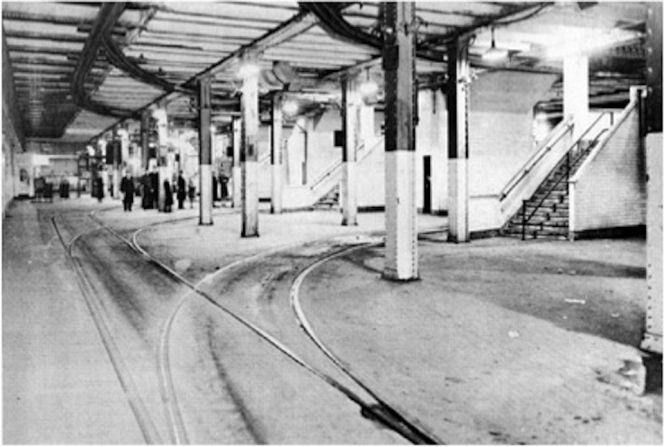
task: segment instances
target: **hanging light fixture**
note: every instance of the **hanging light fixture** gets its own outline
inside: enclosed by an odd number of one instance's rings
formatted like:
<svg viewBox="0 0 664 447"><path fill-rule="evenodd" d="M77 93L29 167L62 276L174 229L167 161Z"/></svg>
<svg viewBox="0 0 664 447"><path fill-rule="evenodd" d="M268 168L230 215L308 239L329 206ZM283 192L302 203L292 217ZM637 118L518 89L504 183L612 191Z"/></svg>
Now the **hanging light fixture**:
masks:
<svg viewBox="0 0 664 447"><path fill-rule="evenodd" d="M299 106L297 102L295 100L291 99L285 102L282 107L283 112L287 114L288 116L293 117L297 114L299 110Z"/></svg>
<svg viewBox="0 0 664 447"><path fill-rule="evenodd" d="M491 26L491 47L483 54L482 58L487 61L496 61L507 58L508 54L508 50L500 49L496 48L495 41L495 28Z"/></svg>
<svg viewBox="0 0 664 447"><path fill-rule="evenodd" d="M359 90L363 98L367 99L372 97L377 94L378 90L378 85L375 81L371 79L370 70L367 66L365 73L365 80L359 85Z"/></svg>

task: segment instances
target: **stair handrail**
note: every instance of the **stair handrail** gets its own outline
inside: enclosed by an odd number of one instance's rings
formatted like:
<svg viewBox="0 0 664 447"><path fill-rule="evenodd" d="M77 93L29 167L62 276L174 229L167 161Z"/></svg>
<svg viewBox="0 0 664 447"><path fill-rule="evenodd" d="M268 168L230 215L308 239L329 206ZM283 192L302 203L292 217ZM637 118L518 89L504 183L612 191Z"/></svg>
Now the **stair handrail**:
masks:
<svg viewBox="0 0 664 447"><path fill-rule="evenodd" d="M611 128L608 130L608 134L605 139L603 144L595 147L588 157L589 161L594 158L594 154L600 151L611 138L620 128L637 106L639 106L639 100L630 102L627 106L621 113L615 121L612 116L611 124ZM570 183L576 182L576 178L581 175L584 168L588 164L584 164L574 175L570 180Z"/></svg>
<svg viewBox="0 0 664 447"><path fill-rule="evenodd" d="M610 129L606 128L601 130L590 143L587 149L575 157L574 160L570 160L570 153L595 126L607 114L611 114L611 122L613 122L613 112L608 111L601 113L597 119L579 136L565 152L565 175L560 177L546 192L544 196L538 203L526 218L526 206L530 200L526 199L522 201L522 240L525 240L525 229L527 225L538 210L564 178L568 183L569 181L571 168L589 151L593 149L598 140ZM559 168L559 161L549 175Z"/></svg>
<svg viewBox="0 0 664 447"><path fill-rule="evenodd" d="M574 125L572 116L560 122L556 127L540 145L540 149L534 152L524 164L522 168L514 174L500 193L500 201L503 201L510 193L528 174L543 158L548 152L552 150L561 138L571 131Z"/></svg>
<svg viewBox="0 0 664 447"><path fill-rule="evenodd" d="M332 165L320 174L311 184L310 189L313 190L317 187L328 177L337 169L342 165L342 161L337 161ZM357 150L358 154L362 153L363 157L359 159L361 160L370 153L377 147L384 142L384 137L380 137L369 149L366 149L366 144L362 143Z"/></svg>

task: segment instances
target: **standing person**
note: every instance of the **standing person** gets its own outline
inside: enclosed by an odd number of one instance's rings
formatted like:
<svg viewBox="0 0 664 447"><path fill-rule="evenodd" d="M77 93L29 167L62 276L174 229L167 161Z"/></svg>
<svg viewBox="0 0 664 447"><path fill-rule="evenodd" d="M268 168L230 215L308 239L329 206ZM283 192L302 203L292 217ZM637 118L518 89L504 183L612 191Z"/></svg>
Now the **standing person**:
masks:
<svg viewBox="0 0 664 447"><path fill-rule="evenodd" d="M228 184L229 178L224 174L226 173L222 173L221 175L220 173L221 194L221 200L225 200L228 199L229 194L228 189Z"/></svg>
<svg viewBox="0 0 664 447"><path fill-rule="evenodd" d="M184 178L180 170L177 182L177 191L178 209L184 209L184 202L187 195L187 191L186 190L187 186Z"/></svg>
<svg viewBox="0 0 664 447"><path fill-rule="evenodd" d="M170 183L168 180L164 180L164 189L165 197L164 208L164 212L172 212L173 199L173 195Z"/></svg>
<svg viewBox="0 0 664 447"><path fill-rule="evenodd" d="M134 196L134 183L133 179L131 175L127 173L122 179L121 184L120 190L124 193L123 203L125 212L127 211L131 212L133 204Z"/></svg>
<svg viewBox="0 0 664 447"><path fill-rule="evenodd" d="M189 178L188 191L188 195L190 203L190 208L193 209L194 202L196 194L196 190L195 185L193 178Z"/></svg>
<svg viewBox="0 0 664 447"><path fill-rule="evenodd" d="M146 169L141 178L141 185L142 195L141 204L143 209L148 209L152 208L152 202L151 183L149 174Z"/></svg>
<svg viewBox="0 0 664 447"><path fill-rule="evenodd" d="M213 172L212 179L213 201L213 203L219 201L218 186L218 182L217 175Z"/></svg>
<svg viewBox="0 0 664 447"><path fill-rule="evenodd" d="M159 176L158 172L150 172L150 182L152 202L151 208L155 209L159 208L158 202L159 198Z"/></svg>
<svg viewBox="0 0 664 447"><path fill-rule="evenodd" d="M100 175L94 179L96 196L99 202L101 203L104 197L104 190L103 181Z"/></svg>

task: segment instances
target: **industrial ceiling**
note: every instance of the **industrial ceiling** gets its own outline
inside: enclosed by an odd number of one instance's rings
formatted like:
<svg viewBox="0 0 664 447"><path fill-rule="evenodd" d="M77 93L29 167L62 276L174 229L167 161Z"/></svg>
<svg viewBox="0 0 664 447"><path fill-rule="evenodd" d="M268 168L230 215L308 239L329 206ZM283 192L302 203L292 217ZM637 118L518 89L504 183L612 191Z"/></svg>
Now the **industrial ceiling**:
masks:
<svg viewBox="0 0 664 447"><path fill-rule="evenodd" d="M270 91L283 90L305 94L320 94L338 89L338 74L365 71L380 79L381 4L370 2L331 3L233 1L225 2L129 2L123 3L47 2L2 2L3 43L8 53L17 101L27 137L86 143L119 121L139 119L141 111L153 104L166 103L170 119L195 122L195 81L211 76L214 115L222 121L238 112L239 81L236 74L242 61L251 56L263 69L261 89L266 100ZM458 36L471 36L471 62L477 71L498 69L561 72L561 61L552 53L572 43L596 38L599 46L592 60L593 74L592 95L624 95L628 82L643 80L645 54L643 50L645 3L641 3L421 2L416 8L418 53L417 71L420 84L445 86L445 47ZM486 62L481 56L493 45L505 51L509 58L498 62Z"/></svg>

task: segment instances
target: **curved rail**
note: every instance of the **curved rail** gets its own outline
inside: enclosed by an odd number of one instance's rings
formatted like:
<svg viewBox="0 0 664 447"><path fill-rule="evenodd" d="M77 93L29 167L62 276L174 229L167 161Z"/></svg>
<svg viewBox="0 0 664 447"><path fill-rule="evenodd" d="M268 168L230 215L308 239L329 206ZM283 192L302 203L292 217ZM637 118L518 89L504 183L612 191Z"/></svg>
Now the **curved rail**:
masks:
<svg viewBox="0 0 664 447"><path fill-rule="evenodd" d="M77 235L68 243L64 239L56 221L55 217L51 217L51 223L67 255L67 259L71 261L75 275L87 307L118 379L133 413L145 442L149 444L164 444L160 436L134 381L114 339L99 304L92 298L93 290L86 277L79 262L72 256L71 251L74 244L83 235L100 229L90 229Z"/></svg>
<svg viewBox="0 0 664 447"><path fill-rule="evenodd" d="M381 245L383 243L369 243L345 249L322 258L313 263L297 276L291 287L290 294L291 307L295 314L298 324L306 334L328 359L334 364L348 377L378 402L382 411L404 430L409 434L408 439L420 443L426 444L431 443L444 444L425 428L416 423L411 421L412 418L403 415L403 410L397 409L382 398L350 370L348 366L337 357L318 337L307 319L300 302L299 291L302 284L307 275L324 263L358 250Z"/></svg>
<svg viewBox="0 0 664 447"><path fill-rule="evenodd" d="M247 328L304 369L341 393L360 407L363 415L370 417L414 443L421 444L442 444L439 440L423 431L418 429L416 424L412 423L388 406L377 400L378 405L366 401L349 388L332 377L309 364L278 339L266 331L217 301L205 291L200 289L200 285L208 281L214 276L218 275L222 271L216 271L209 275L198 283L194 284L172 269L155 258L137 244L126 238L97 219L95 221L150 262L162 270L174 280L188 287L191 291ZM285 247L279 247L272 250L239 260L226 266L220 270L227 271L243 263L283 250ZM296 246L301 244L292 244Z"/></svg>

